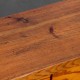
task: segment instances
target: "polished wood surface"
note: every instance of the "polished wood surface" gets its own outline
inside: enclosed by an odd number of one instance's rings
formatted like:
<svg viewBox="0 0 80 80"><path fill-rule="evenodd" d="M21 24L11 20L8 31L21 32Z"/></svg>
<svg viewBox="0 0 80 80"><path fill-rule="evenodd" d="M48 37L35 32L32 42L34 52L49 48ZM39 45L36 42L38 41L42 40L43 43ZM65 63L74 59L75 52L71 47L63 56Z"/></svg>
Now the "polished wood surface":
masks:
<svg viewBox="0 0 80 80"><path fill-rule="evenodd" d="M12 80L80 80L80 58L77 59L71 60L63 63L57 64L58 65L48 67L42 70L40 70L36 72L30 73L32 74L24 75L24 77L22 76Z"/></svg>
<svg viewBox="0 0 80 80"><path fill-rule="evenodd" d="M52 65L56 64L54 63L64 62L62 61L70 60L74 58L80 57L80 0L64 0L60 2L36 9L21 13L8 16L9 17L1 18L0 21L0 80L10 80L17 77L21 76L46 67Z"/></svg>

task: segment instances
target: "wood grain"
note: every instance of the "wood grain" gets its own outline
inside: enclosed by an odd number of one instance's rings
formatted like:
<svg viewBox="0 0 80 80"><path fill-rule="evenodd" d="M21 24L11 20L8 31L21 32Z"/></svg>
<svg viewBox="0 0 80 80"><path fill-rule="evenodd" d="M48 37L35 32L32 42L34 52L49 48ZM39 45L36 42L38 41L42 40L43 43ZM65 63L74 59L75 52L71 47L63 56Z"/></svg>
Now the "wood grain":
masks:
<svg viewBox="0 0 80 80"><path fill-rule="evenodd" d="M80 0L62 0L64 1L53 4L37 9L36 9L21 13L8 16L0 19L0 80L11 80L11 79L22 75L27 74L40 69L44 68L48 66L53 65L56 63L62 62L68 60L75 58L80 57ZM50 30L50 26L51 27L53 28L53 32L51 34Z"/></svg>
<svg viewBox="0 0 80 80"><path fill-rule="evenodd" d="M62 63L58 64L57 65L48 67L44 69L40 70L36 72L31 73L27 75L21 76L23 77L19 77L15 79L12 80L80 80L80 58L79 58L77 59L76 59Z"/></svg>

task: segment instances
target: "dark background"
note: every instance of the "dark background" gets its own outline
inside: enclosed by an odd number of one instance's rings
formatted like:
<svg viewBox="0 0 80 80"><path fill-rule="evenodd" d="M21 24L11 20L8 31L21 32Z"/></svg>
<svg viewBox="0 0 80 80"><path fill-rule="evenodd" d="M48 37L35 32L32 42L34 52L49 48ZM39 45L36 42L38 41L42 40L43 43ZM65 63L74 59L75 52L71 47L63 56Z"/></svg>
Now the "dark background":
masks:
<svg viewBox="0 0 80 80"><path fill-rule="evenodd" d="M0 17L6 16L12 14L24 11L35 8L49 4L59 1L61 0L0 0Z"/></svg>

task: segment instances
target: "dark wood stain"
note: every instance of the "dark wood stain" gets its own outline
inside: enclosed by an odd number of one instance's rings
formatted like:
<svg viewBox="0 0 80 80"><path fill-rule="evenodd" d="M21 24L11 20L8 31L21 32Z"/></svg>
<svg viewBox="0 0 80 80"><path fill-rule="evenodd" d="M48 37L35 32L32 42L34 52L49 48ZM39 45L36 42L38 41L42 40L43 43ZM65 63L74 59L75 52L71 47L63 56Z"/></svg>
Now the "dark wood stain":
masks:
<svg viewBox="0 0 80 80"><path fill-rule="evenodd" d="M52 25L49 29L49 31L53 36L53 37L58 38L60 37L56 35L54 31L54 27Z"/></svg>
<svg viewBox="0 0 80 80"><path fill-rule="evenodd" d="M20 17L18 18L9 16L4 18L9 18L14 19L14 21L10 23L7 23L7 25L13 24L17 22L28 23L29 23L29 19L27 18ZM15 20L16 20L16 21L15 22Z"/></svg>
<svg viewBox="0 0 80 80"><path fill-rule="evenodd" d="M53 74L50 75L50 80L53 80Z"/></svg>
<svg viewBox="0 0 80 80"><path fill-rule="evenodd" d="M49 29L50 33L53 34L54 32L54 28L51 26Z"/></svg>
<svg viewBox="0 0 80 80"><path fill-rule="evenodd" d="M30 21L26 18L20 17L21 18L16 18L16 19L19 23L20 21L24 23L28 23Z"/></svg>
<svg viewBox="0 0 80 80"><path fill-rule="evenodd" d="M8 18L13 18L11 16L7 16L9 17L5 17Z"/></svg>

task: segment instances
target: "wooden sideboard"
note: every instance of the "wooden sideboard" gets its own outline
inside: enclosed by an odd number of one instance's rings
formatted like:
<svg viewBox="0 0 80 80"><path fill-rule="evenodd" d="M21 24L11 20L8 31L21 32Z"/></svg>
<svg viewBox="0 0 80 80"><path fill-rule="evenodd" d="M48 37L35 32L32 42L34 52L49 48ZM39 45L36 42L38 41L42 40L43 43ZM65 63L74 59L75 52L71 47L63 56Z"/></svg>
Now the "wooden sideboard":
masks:
<svg viewBox="0 0 80 80"><path fill-rule="evenodd" d="M80 77L77 74L78 78L75 76L77 78L73 78L67 79L69 78L64 79L61 77L62 78L58 78L50 79L53 77L51 76L57 77L55 76L60 76L60 74L66 74L70 73L77 71L79 75L80 73L80 0L65 0L46 6L40 8L27 11L16 14L10 15L6 17L0 18L0 80L13 80L11 79L19 80L75 80L73 79L79 80ZM24 77L23 78L24 75L29 76L33 75L34 78L34 74L40 70L42 71L46 70L50 70L51 65L53 68L58 66L59 64L64 66L63 63L65 64L70 61L71 61L72 64L70 67L72 66L73 67L73 63L72 62L75 61L75 63L78 67L72 68L66 72L65 69L60 68L59 70L61 71L62 69L62 73L61 72L56 74L49 75L47 76L52 77L48 79L40 79L32 78L32 77L28 79L28 78L23 79ZM55 71L56 70L52 70L53 74ZM17 77L21 77L22 75L22 78L17 79L19 78ZM76 59L77 61L74 60ZM30 74L32 75L27 75ZM42 72L41 74L43 74ZM63 71L64 70L64 73ZM44 75L45 77L45 74Z"/></svg>

